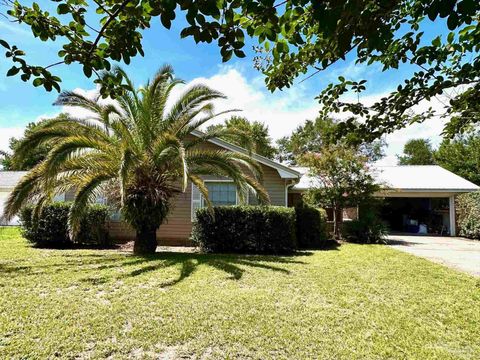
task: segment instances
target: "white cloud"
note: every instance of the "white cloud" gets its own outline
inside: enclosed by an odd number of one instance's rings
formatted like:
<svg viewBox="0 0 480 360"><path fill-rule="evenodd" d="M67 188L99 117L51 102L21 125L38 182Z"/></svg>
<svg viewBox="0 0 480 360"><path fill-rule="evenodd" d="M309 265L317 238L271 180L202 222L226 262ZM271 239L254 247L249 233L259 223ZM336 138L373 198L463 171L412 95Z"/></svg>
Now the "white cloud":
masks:
<svg viewBox="0 0 480 360"><path fill-rule="evenodd" d="M380 165L397 165L397 156L403 152L403 147L408 140L422 138L429 139L433 147L437 147L440 143L442 139L442 131L448 119L441 118L436 116L422 123L414 123L383 137L387 145L385 150L386 156L377 163ZM430 101L424 100L412 108L410 112L418 114L425 112L430 108L437 114L444 113L444 105L449 101L449 95L433 97ZM360 97L360 102L368 106L384 97L388 96L391 91L387 91L377 94ZM346 119L352 115L345 112L341 114L335 114L335 118ZM358 100L350 96L342 98L343 100L353 102Z"/></svg>
<svg viewBox="0 0 480 360"><path fill-rule="evenodd" d="M438 117L434 117L422 123L415 123L385 136L385 139L388 146L386 151L387 157L381 161L386 165L393 165L397 164L397 159L395 155L403 153L403 147L408 140L421 138L430 140L430 142L434 148L438 146L442 139L442 132L445 125L448 120ZM442 112L443 108L443 100L434 98L430 101L423 101L417 106L412 109L413 112L418 113L424 112L430 107L437 112Z"/></svg>
<svg viewBox="0 0 480 360"><path fill-rule="evenodd" d="M272 94L265 90L264 83L257 78L249 81L238 69L231 67L222 67L218 74L208 78L197 78L186 84L184 88L178 90L177 94L186 87L201 83L221 92L227 96L226 100L216 102L216 108L218 112L230 109L241 109L238 115L246 117L251 121L260 121L268 125L272 137L276 139L289 134L307 119L312 119L316 117L320 108L319 104L312 97L305 94L306 88L302 86L297 86L287 90ZM219 123L232 114L228 114L213 120L211 124Z"/></svg>
<svg viewBox="0 0 480 360"><path fill-rule="evenodd" d="M308 91L307 84L303 83L286 90L272 94L265 90L262 78L247 79L240 67L222 66L217 74L207 78L203 77L196 78L184 85L178 87L172 95L173 99L178 98L179 94L187 87L196 84L202 83L225 94L227 99L216 102L216 111L223 111L229 109L243 109L238 114L247 118L252 121L262 121L269 127L272 138L275 140L292 133L293 130L307 119L313 119L317 116L320 106ZM445 121L435 118L421 124L415 124L386 136L388 147L386 151L386 157L380 162L383 164L394 165L396 161L396 155L401 153L404 145L409 139L418 138L429 138L433 145L438 145L441 139L440 135ZM8 148L8 139L12 136L18 136L22 134L23 129L18 127L8 128L9 127L0 128L0 149ZM36 120L46 117L51 117L63 111L78 117L88 117L89 112L82 109L63 107L56 113L39 116ZM441 101L435 99L428 103L423 102L414 110L423 112L430 106L438 110L443 106ZM86 90L78 88L73 90L93 99L98 93L96 89ZM370 104L388 94L386 93L361 98L362 103ZM211 124L219 123L232 114L228 114L212 121ZM110 103L112 100L103 100ZM335 115L340 118L345 116Z"/></svg>
<svg viewBox="0 0 480 360"><path fill-rule="evenodd" d="M8 128L0 128L0 150L7 151L9 150L9 139L12 137L18 137L22 135L25 128L21 127L10 127Z"/></svg>

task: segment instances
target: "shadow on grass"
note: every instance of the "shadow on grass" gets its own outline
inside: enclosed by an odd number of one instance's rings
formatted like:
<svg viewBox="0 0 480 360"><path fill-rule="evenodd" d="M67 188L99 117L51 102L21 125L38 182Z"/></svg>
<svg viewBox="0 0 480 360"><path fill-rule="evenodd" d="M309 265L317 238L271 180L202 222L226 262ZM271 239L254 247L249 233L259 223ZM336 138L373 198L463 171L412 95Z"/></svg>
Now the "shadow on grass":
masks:
<svg viewBox="0 0 480 360"><path fill-rule="evenodd" d="M134 260L126 261L119 266L125 267L132 266L141 266L133 270L125 272L122 276L124 278L136 277L151 272L172 267L180 266L180 273L176 279L169 280L161 284L161 287L169 287L177 284L189 277L199 268L204 266L211 267L224 272L228 275L228 279L235 280L240 280L249 267L252 268L261 269L284 274L290 274L289 270L282 266L290 264L305 264L305 262L298 259L301 256L311 255L313 253L307 252L303 252L288 256L235 255L211 254L199 254L166 252L160 252L152 255L141 257L131 255ZM113 265L106 265L102 268L111 268Z"/></svg>
<svg viewBox="0 0 480 360"><path fill-rule="evenodd" d="M337 250L341 247L341 243L336 240L328 240L323 246L319 247L308 247L303 249L300 253L311 254L313 250L314 251L326 251Z"/></svg>
<svg viewBox="0 0 480 360"><path fill-rule="evenodd" d="M394 245L405 246L409 247L415 245L422 244L418 242L409 241L405 241L400 239L396 239L390 238L391 239L387 239L385 243L388 245Z"/></svg>
<svg viewBox="0 0 480 360"><path fill-rule="evenodd" d="M207 266L221 271L227 274L227 279L238 280L242 278L249 268L265 270L288 275L291 271L286 267L292 264L305 265L303 257L314 254L308 251L298 252L289 256L249 255L219 254L207 254L176 252L160 252L146 256L141 256L111 251L99 253L67 252L52 250L53 257L25 258L4 262L0 261L0 277L31 277L40 276L63 276L71 271L73 280L93 286L100 285L113 281L136 277L173 267L177 267L181 270L175 278L161 283L159 287L171 287L185 280L201 267Z"/></svg>

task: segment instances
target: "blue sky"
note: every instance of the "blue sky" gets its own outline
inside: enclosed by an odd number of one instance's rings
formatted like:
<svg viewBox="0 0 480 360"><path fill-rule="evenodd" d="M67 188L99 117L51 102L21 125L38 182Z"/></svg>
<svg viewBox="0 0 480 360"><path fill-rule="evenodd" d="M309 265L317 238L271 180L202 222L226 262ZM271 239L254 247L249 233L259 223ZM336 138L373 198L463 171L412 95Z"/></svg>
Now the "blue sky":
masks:
<svg viewBox="0 0 480 360"><path fill-rule="evenodd" d="M263 121L268 125L274 138L286 135L308 118L314 118L319 108L314 98L324 86L341 75L347 78L368 79L369 91L364 96L364 100L374 99L386 93L397 85L412 69L407 68L382 73L378 67L356 66L352 59L336 64L324 72L300 84L301 77L297 80L297 84L288 90L271 93L265 89L263 76L253 68L253 58L252 43L246 46L247 57L243 59L234 59L226 64L222 63L218 47L214 44L196 44L191 38L181 39L179 35L184 23L179 19L174 22L171 30L163 29L158 20L154 20L152 28L144 32L144 44L145 57L136 57L126 68L137 84L141 84L158 69L161 64L166 63L173 65L177 76L188 82L203 82L224 92L230 99L227 103L219 104L218 109L230 107L241 108L249 119ZM50 105L56 100L57 92L47 93L41 88L34 88L31 84L22 82L19 77L8 78L4 75L11 65L5 58L0 57L0 149L5 149L9 137L21 134L25 125L42 117L52 116L63 110ZM57 43L43 43L33 37L28 28L9 23L0 17L0 36L27 52L29 62L45 65L58 61L56 55L61 46ZM387 138L389 163L393 163L394 154L399 152L407 139L417 137L431 137L437 143L439 139L440 124L435 121L403 130ZM67 66L63 65L51 69L62 78L62 90L82 89L86 91L93 91L95 87L92 80L84 77L81 67L74 65ZM440 34L441 24L430 24L424 28L430 39Z"/></svg>

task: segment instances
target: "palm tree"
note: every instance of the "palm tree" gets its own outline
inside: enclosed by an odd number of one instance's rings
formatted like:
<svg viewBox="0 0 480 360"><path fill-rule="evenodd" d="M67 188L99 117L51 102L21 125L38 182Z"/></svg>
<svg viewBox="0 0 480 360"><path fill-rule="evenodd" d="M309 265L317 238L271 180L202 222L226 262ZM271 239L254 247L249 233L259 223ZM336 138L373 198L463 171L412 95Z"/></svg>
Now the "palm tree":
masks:
<svg viewBox="0 0 480 360"><path fill-rule="evenodd" d="M99 98L93 100L73 92L62 92L54 105L81 107L93 113L89 119L79 119L68 115L47 121L27 135L18 148L14 156L19 160L33 148L47 144L53 145L45 160L33 168L11 193L6 205L5 216L11 219L25 204L34 202L37 215L43 205L51 201L56 194L60 194L72 188L76 190L69 216L69 227L73 236L78 233L80 220L87 205L94 201L105 187L111 188L112 182L120 194L120 207L124 218L136 231L134 253L145 254L154 252L157 246L156 231L167 217L175 195L187 189L188 180L198 187L209 207L208 191L202 179L204 175L226 176L233 180L237 187L240 199L244 200L248 192L256 193L261 201L268 202L268 195L260 184L261 174L260 165L247 155L227 151L206 149L200 145L213 137L224 135L225 129L208 132L199 138L191 136L192 132L221 113L215 113L212 100L224 98L222 94L202 85L193 86L184 91L171 107L166 106L173 89L183 82L174 78L171 66L163 66L151 81L137 90L123 69L117 68L104 76L123 76L125 92L112 103L106 104L101 102Z"/></svg>

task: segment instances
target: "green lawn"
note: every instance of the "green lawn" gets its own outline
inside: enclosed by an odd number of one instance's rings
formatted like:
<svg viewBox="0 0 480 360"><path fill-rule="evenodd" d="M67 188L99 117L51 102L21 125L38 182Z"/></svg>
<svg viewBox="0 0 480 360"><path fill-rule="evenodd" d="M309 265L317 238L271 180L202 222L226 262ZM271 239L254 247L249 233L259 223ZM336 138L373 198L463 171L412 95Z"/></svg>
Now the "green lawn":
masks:
<svg viewBox="0 0 480 360"><path fill-rule="evenodd" d="M343 359L480 359L480 285L478 279L379 245L344 245L335 250L311 252L289 257L224 256L174 253L161 253L148 259L114 251L44 250L31 248L19 235L17 230L2 228L0 232L0 358L24 358L33 359L54 358L185 358L205 359L214 358L304 359L308 358Z"/></svg>

